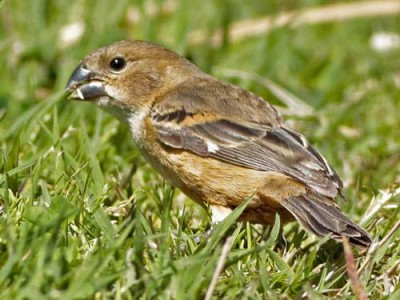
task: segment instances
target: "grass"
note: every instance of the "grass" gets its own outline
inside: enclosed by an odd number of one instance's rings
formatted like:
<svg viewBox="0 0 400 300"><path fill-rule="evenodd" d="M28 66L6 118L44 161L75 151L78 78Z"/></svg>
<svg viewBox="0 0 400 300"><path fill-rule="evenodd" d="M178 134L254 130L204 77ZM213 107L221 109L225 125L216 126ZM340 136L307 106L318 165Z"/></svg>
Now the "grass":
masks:
<svg viewBox="0 0 400 300"><path fill-rule="evenodd" d="M368 254L354 249L361 282L371 299L400 299L400 231L395 227L400 217L399 199L400 163L400 63L399 48L383 53L370 47L371 36L379 32L399 33L400 21L398 16L371 17L320 24L276 28L270 32L232 43L227 36L221 46L213 47L207 42L195 45L188 43L190 32L200 29L210 33L217 28L228 28L232 22L278 14L283 11L318 7L325 1L247 1L172 1L173 6L157 1L152 2L156 10L149 8L148 1L56 1L34 0L29 1L0 1L0 54L0 155L0 299L202 299L209 292L213 299L299 299L354 298L346 273L342 245L326 238L319 240L307 234L295 222L282 228L278 218L271 229L234 222L244 205L206 236L210 225L208 214L181 194L146 164L131 140L127 128L112 117L88 104L67 101L62 91L70 74L81 58L91 50L119 39L144 39L161 43L189 58L205 70L221 79L230 81L255 92L276 104L282 102L263 85L246 77L231 77L223 70L234 69L268 78L295 95L314 109L314 114L308 117L288 116L289 121L325 155L344 180L347 202L339 204L345 212L368 229L378 246ZM69 24L76 24L85 30L75 43L61 40L59 32ZM219 274L215 272L219 262L224 266Z"/></svg>

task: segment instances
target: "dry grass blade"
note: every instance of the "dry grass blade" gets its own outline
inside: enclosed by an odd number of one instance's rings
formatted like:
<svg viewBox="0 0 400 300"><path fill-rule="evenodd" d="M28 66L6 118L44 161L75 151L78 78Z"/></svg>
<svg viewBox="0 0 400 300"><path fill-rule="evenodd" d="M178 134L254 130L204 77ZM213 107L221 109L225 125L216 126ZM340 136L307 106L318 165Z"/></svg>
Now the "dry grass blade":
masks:
<svg viewBox="0 0 400 300"><path fill-rule="evenodd" d="M360 223L361 225L365 224L376 215L379 210L390 200L397 196L398 195L400 195L400 187L399 187L395 189L388 189L379 191L380 194L378 196L374 196L371 201L369 206L365 214Z"/></svg>
<svg viewBox="0 0 400 300"><path fill-rule="evenodd" d="M376 248L378 248L387 242L397 231L400 227L400 219L393 227L385 237L378 243L378 247Z"/></svg>
<svg viewBox="0 0 400 300"><path fill-rule="evenodd" d="M359 269L358 272L360 274L369 266L370 268L372 263L373 265L373 259L378 249L384 245L400 228L400 219L392 228L385 237L381 239L378 243L373 243L370 247L368 251L367 255L363 263ZM344 290L343 288L342 291Z"/></svg>
<svg viewBox="0 0 400 300"><path fill-rule="evenodd" d="M279 108L279 110L282 114L287 115L303 117L312 115L314 113L313 108L306 103L298 97L281 86L269 79L260 76L256 74L238 70L228 69L223 68L219 70L224 76L229 77L234 77L243 79L253 81L265 87L279 100L287 107L285 108Z"/></svg>
<svg viewBox="0 0 400 300"><path fill-rule="evenodd" d="M289 26L293 27L308 24L322 23L347 20L356 18L400 14L400 1L387 0L383 1L362 1L351 3L333 4L299 11L285 12L276 16L269 16L257 19L234 22L229 29L228 34L229 40L233 42L242 40L250 37L262 35L278 27ZM220 28L210 36L209 32L201 31L195 31L189 35L189 43L193 45L202 43L206 41L216 47L222 44L223 38L223 32Z"/></svg>
<svg viewBox="0 0 400 300"><path fill-rule="evenodd" d="M353 291L355 295L358 300L366 300L369 298L368 297L359 279L355 262L354 256L352 252L351 247L347 238L348 237L342 236L343 245L347 271L349 277L351 282L351 286Z"/></svg>
<svg viewBox="0 0 400 300"><path fill-rule="evenodd" d="M228 254L232 247L234 239L233 237L228 237L225 242L222 249L221 254L218 260L217 265L215 270L211 281L206 293L205 300L210 300L212 297L214 291L217 284L218 278L224 266L226 258Z"/></svg>

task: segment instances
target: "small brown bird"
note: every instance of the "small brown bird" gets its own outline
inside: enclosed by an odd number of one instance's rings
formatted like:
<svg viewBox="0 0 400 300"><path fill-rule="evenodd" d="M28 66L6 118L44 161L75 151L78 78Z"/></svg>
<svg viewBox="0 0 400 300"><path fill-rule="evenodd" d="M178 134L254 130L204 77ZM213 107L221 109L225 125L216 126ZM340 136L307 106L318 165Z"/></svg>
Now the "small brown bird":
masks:
<svg viewBox="0 0 400 300"><path fill-rule="evenodd" d="M211 206L214 221L220 221L237 206L250 197L251 201L242 215L241 220L262 224L273 224L277 212L284 223L297 219L307 230L319 236L329 235L336 240L346 235L353 244L366 247L370 245L371 239L368 233L342 214L335 202L335 198L342 193L342 182L323 156L311 146L303 136L288 127L276 109L260 97L239 87L218 80L203 72L192 63L175 53L158 45L142 41L121 41L95 51L85 57L72 74L65 88L72 99L90 101L110 112L128 124L134 140L145 158L155 169L192 199L204 206Z"/></svg>

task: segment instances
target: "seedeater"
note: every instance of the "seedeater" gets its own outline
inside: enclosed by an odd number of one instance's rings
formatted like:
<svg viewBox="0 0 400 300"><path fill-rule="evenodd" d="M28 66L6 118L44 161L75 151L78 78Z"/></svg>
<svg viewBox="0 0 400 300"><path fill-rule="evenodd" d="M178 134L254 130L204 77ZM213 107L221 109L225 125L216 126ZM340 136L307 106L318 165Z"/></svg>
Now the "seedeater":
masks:
<svg viewBox="0 0 400 300"><path fill-rule="evenodd" d="M273 224L277 212L284 223L297 219L306 230L320 236L329 235L338 241L344 235L355 245L366 247L370 245L371 239L368 233L345 216L335 203L335 198L342 195L342 183L337 174L318 151L313 148L303 136L287 126L278 111L262 98L237 86L215 79L181 56L159 45L143 41L121 41L96 50L85 57L77 67L68 81L66 89L71 99L92 102L111 113L128 124L133 138L145 159L164 177L168 179L191 199L206 207L211 206L213 220L219 221L225 217L237 206L250 197L250 203L239 219L260 224Z"/></svg>

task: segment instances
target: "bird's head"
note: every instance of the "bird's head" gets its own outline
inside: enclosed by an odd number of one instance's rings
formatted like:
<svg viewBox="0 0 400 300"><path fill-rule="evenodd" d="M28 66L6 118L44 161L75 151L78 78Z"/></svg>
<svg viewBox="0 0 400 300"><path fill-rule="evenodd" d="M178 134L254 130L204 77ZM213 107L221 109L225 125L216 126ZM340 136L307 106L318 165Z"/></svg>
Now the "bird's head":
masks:
<svg viewBox="0 0 400 300"><path fill-rule="evenodd" d="M87 101L91 101L108 110L120 117L126 113L134 112L143 106L150 105L156 96L164 88L181 82L199 72L195 66L177 54L158 45L142 41L120 41L106 47L96 50L85 57L73 72L67 84L66 89L70 99Z"/></svg>

